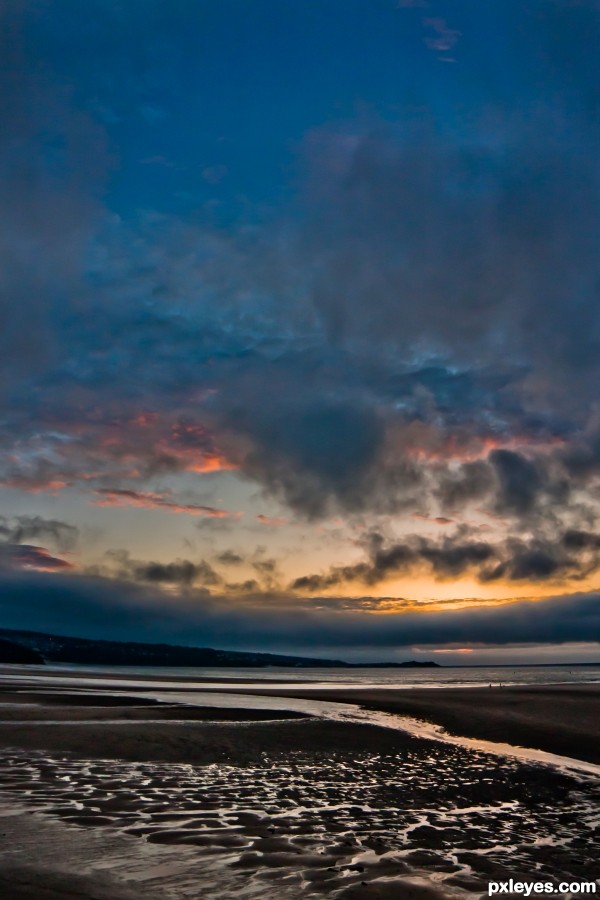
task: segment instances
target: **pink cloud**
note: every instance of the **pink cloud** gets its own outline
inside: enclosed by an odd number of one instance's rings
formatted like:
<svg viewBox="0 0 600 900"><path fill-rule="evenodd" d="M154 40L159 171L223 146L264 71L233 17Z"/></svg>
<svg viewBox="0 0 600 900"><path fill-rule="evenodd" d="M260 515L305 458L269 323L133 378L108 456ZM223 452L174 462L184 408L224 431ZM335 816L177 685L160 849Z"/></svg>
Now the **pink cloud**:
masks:
<svg viewBox="0 0 600 900"><path fill-rule="evenodd" d="M258 514L256 518L261 524L269 526L278 527L283 526L288 524L288 520L282 518L274 517L270 517L262 514Z"/></svg>
<svg viewBox="0 0 600 900"><path fill-rule="evenodd" d="M433 523L435 524L444 526L454 524L455 520L453 519L442 516L436 516L434 517L419 513L416 512L412 514L412 518Z"/></svg>
<svg viewBox="0 0 600 900"><path fill-rule="evenodd" d="M10 564L19 568L32 569L43 571L62 571L75 568L72 564L63 559L52 556L46 548L38 546L22 544L11 544L9 545L4 545L1 549L2 556L8 559Z"/></svg>
<svg viewBox="0 0 600 900"><path fill-rule="evenodd" d="M228 459L211 432L204 424L186 416L175 416L144 409L121 415L114 415L98 409L89 409L81 415L62 422L49 414L43 423L45 431L20 442L19 452L8 456L0 486L18 489L33 493L46 491L55 492L67 487L100 479L144 479L156 471L205 473L236 469L236 462Z"/></svg>
<svg viewBox="0 0 600 900"><path fill-rule="evenodd" d="M205 505L195 504L182 504L172 501L169 495L163 493L145 492L123 489L97 489L94 493L99 496L93 500L94 505L99 506L157 508L172 512L212 518L238 518L239 514Z"/></svg>

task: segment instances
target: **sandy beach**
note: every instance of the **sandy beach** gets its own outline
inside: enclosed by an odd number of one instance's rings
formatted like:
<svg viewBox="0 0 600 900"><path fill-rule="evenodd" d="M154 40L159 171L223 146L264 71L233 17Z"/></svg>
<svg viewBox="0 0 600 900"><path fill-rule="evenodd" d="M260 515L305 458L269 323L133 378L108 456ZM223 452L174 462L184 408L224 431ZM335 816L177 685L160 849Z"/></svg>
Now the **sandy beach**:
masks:
<svg viewBox="0 0 600 900"><path fill-rule="evenodd" d="M576 685L548 685L478 688L411 689L389 690L357 689L302 691L287 689L267 692L285 696L332 700L358 704L362 707L430 721L456 735L529 747L600 764L600 684L580 684Z"/></svg>
<svg viewBox="0 0 600 900"><path fill-rule="evenodd" d="M454 735L539 749L564 756L600 764L600 684L426 689L332 689L304 690L293 687L249 687L233 682L222 682L236 687L235 694L353 703L365 709L393 713L435 723ZM210 722L270 722L308 718L295 711L185 706L180 703L169 704L138 696L132 686L130 698L106 691L101 693L44 689L44 693L16 690L8 683L0 688L0 739L7 740L1 723L12 722L10 733L11 745L26 748L62 749L81 754L98 729L90 725L85 734L68 726L79 720L112 721L117 708L119 719L139 723L130 729L121 723L117 734L99 725L106 753L133 760L137 752L144 759L177 759L190 762L223 757L230 759L241 749L229 750L227 730L221 726L219 741L191 738L178 757L163 721ZM304 722L303 731L317 730L313 747L370 743L366 731L348 726L348 731L328 728L326 722ZM297 744L297 729L282 727L263 728L256 746L251 738L244 742L243 752L250 755L279 746L283 749ZM34 723L52 719L52 708L60 707L61 724L45 735ZM378 729L377 741L394 745L406 739L402 734L389 735L385 729ZM189 682L197 688L202 682Z"/></svg>
<svg viewBox="0 0 600 900"><path fill-rule="evenodd" d="M597 762L600 691L593 685L508 688L379 690L301 690L287 686L251 688L257 697L278 696L281 709L249 709L248 685L238 685L228 708L208 705L215 693L189 681L188 690L161 691L162 701L141 695L131 679L131 690L81 687L75 678L59 688L46 681L22 685L5 674L0 691L0 832L11 837L0 848L0 891L11 900L78 898L125 900L139 895L176 900L328 897L350 899L481 897L490 877L597 877L599 777L575 777L555 769L414 736L405 731L349 721L336 721L285 708L287 695L320 703L339 702L431 720L458 734L525 744ZM57 845L73 849L56 854Z"/></svg>

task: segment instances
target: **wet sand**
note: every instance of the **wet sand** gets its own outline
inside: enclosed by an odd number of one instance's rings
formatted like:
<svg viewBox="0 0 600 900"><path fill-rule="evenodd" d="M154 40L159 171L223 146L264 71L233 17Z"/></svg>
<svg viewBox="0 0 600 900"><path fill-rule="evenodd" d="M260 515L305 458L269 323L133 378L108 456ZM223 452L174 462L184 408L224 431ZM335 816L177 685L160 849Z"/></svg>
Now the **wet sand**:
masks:
<svg viewBox="0 0 600 900"><path fill-rule="evenodd" d="M205 680L161 675L162 692L174 691L208 689L216 683L239 694L332 701L358 704L364 708L408 716L434 723L454 735L533 748L564 756L600 764L600 683L458 688L332 688L317 686L302 690L292 682L276 687L266 681L259 686L244 680L222 679ZM46 686L44 703L62 702L69 695L71 706L90 704L89 695L80 690L68 692L63 686L60 693ZM143 691L135 682L153 684L150 676L120 674L116 677L124 683L133 682L127 689L134 696ZM129 706L131 701L105 688L100 688L103 706ZM5 694L9 698L14 667L0 667L0 705ZM82 673L62 671L48 674L75 681ZM38 676L47 674L32 667L19 667L22 673ZM152 704L151 700L138 697L135 705ZM98 672L95 677L106 678L107 672ZM27 688L17 685L20 697ZM243 719L245 713L240 709L238 716ZM93 673L86 673L86 677L94 678ZM214 719L218 714L214 712L209 716Z"/></svg>
<svg viewBox="0 0 600 900"><path fill-rule="evenodd" d="M530 686L426 689L361 689L324 690L265 689L259 692L271 695L328 700L358 704L362 707L416 718L435 723L455 735L528 747L600 764L600 684Z"/></svg>
<svg viewBox="0 0 600 900"><path fill-rule="evenodd" d="M239 694L329 701L358 704L363 708L408 716L434 723L454 735L533 748L564 756L600 764L600 683L458 688L332 688L316 686L309 689L297 688L293 682L275 687L266 680L257 688L257 681L224 678L205 680L185 675L178 677L170 674L160 677L163 692L200 689L218 690L207 686L218 684ZM128 690L134 696L144 690L132 682L153 684L151 676L118 672L118 680L133 683ZM103 705L128 705L131 701L104 689ZM10 677L15 667L0 667L0 678L4 676L5 686L0 688L0 704L5 690L10 691ZM71 692L72 705L89 703L88 694ZM53 673L67 680L81 678L82 672L61 671ZM47 688L44 703L60 702L65 690L53 701L53 691ZM19 667L24 674L44 675L38 667ZM85 676L106 678L108 673L99 671ZM135 705L153 702L139 697ZM242 719L245 713L241 710L237 713ZM208 715L214 719L217 713Z"/></svg>
<svg viewBox="0 0 600 900"><path fill-rule="evenodd" d="M403 733L366 726L305 719L297 722L284 721L261 722L257 724L240 724L215 721L202 723L191 720L183 724L167 722L113 724L98 720L97 724L82 724L75 721L52 725L44 725L38 722L0 727L0 746L31 751L42 750L54 753L67 753L77 758L88 759L98 756L103 759L148 762L165 762L198 765L226 764L244 766L261 762L274 756L283 757L288 753L304 750L316 759L325 758L342 749L349 753L374 752L396 753L422 742Z"/></svg>
<svg viewBox="0 0 600 900"><path fill-rule="evenodd" d="M242 766L259 762L269 755L284 755L302 748L316 757L326 757L337 750L345 749L351 752L398 752L419 742L406 733L381 728L334 722L286 709L252 709L241 706L227 708L169 703L133 695L125 696L108 692L65 692L47 687L29 690L0 685L0 746L35 751L64 752L86 760L101 752L104 759L146 762L188 763L198 765L225 763Z"/></svg>
<svg viewBox="0 0 600 900"><path fill-rule="evenodd" d="M18 878L18 900L43 897L38 885L68 887L63 896L120 900L143 879L143 896L195 900L311 898L426 900L482 896L488 879L543 877L547 879L597 877L599 781L576 780L539 766L530 766L411 737L393 747L376 728L323 723L337 733L315 732L316 722L244 726L237 747L244 746L251 730L291 729L286 739L252 762L244 752L232 762L189 764L129 762L44 751L0 751L0 800L17 803L17 815L0 821L0 828L11 840L0 845L0 887ZM330 745L316 752L308 741L321 737ZM288 744L295 728L295 750Z"/></svg>
<svg viewBox="0 0 600 900"><path fill-rule="evenodd" d="M322 719L280 709L229 708L202 706L196 689L193 707L167 692L168 702L114 693L103 686L96 691L15 685L6 680L0 695L0 895L11 900L125 900L141 896L156 900L292 900L326 898L333 900L427 900L483 896L489 878L598 878L600 778L572 777L561 772L372 725ZM366 707L429 718L455 731L507 741L519 726L525 735L563 732L573 749L597 733L598 687L413 690L298 690L289 685L279 691L266 686L259 693L358 703ZM549 747L564 753L566 744Z"/></svg>
<svg viewBox="0 0 600 900"><path fill-rule="evenodd" d="M0 690L0 744L32 749L62 749L86 755L86 748L99 741L109 758L202 762L230 760L241 753L245 762L265 752L290 749L301 743L326 752L335 745L366 749L374 745L395 748L405 745L409 737L401 732L323 721L309 721L307 714L286 710L206 707L164 703L134 695L129 697L108 693L64 693L45 688L43 692ZM454 735L527 747L600 764L600 684L497 688L309 690L266 688L236 691L241 694L354 703L366 709L382 711L433 722ZM242 748L239 744L239 722L263 723L260 731L247 728ZM185 731L168 728L168 722L187 724ZM302 732L288 725L295 718L303 721ZM34 724L46 721L56 722L43 731ZM85 732L75 723L88 722ZM202 729L200 723L212 723ZM10 730L2 726L10 722Z"/></svg>

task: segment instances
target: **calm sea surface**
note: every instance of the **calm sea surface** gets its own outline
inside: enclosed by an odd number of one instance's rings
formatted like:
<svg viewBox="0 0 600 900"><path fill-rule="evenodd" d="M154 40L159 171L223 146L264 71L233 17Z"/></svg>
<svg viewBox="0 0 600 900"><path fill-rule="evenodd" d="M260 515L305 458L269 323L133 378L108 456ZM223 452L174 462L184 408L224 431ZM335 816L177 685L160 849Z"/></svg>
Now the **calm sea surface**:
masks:
<svg viewBox="0 0 600 900"><path fill-rule="evenodd" d="M330 687L351 685L357 687L367 686L397 688L424 687L437 688L497 684L512 685L600 682L600 665L538 666L443 667L432 669L392 669L298 668L276 667L261 669L254 668L112 667L66 665L62 667L49 666L44 669L44 674L61 671L85 674L95 672L105 675L150 676L157 679L179 677L186 680L196 678L202 681L224 679L257 682L305 684L313 688L325 684Z"/></svg>

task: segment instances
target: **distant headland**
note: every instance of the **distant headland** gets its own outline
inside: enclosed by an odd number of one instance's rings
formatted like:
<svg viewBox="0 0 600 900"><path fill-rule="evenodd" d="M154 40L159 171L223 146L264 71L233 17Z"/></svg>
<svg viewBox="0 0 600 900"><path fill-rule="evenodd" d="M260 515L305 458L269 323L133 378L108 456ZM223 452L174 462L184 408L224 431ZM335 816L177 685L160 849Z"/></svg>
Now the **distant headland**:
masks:
<svg viewBox="0 0 600 900"><path fill-rule="evenodd" d="M39 632L0 628L0 663L27 663L31 664L58 663L93 665L185 667L233 667L254 668L277 667L312 668L428 668L439 667L437 663L416 661L372 663L353 663L337 660L266 653L221 650L210 648L136 642L113 641L63 636Z"/></svg>

